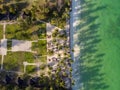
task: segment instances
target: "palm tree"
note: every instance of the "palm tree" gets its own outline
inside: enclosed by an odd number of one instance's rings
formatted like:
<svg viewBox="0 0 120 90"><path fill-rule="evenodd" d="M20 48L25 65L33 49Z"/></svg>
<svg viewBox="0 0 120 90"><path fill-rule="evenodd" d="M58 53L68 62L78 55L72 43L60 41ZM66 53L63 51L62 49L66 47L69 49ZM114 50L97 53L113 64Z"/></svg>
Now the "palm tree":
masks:
<svg viewBox="0 0 120 90"><path fill-rule="evenodd" d="M54 17L58 17L58 15L57 11L53 11L53 13Z"/></svg>
<svg viewBox="0 0 120 90"><path fill-rule="evenodd" d="M2 13L7 15L7 19L9 20L9 7L5 5L3 5L3 7L2 11L3 9Z"/></svg>
<svg viewBox="0 0 120 90"><path fill-rule="evenodd" d="M49 12L49 8L47 7L46 6L44 14L45 12L47 14Z"/></svg>
<svg viewBox="0 0 120 90"><path fill-rule="evenodd" d="M58 26L59 21L58 16L59 16L57 11L53 11L53 14L55 18L57 25Z"/></svg>
<svg viewBox="0 0 120 90"><path fill-rule="evenodd" d="M54 54L53 50L48 50L48 55L50 55L50 56Z"/></svg>

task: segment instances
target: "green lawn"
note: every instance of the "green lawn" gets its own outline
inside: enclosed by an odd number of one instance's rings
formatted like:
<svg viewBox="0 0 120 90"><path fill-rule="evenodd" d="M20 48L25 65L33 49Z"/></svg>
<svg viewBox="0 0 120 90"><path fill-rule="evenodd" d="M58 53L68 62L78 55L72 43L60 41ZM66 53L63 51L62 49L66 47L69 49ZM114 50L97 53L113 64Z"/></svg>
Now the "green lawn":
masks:
<svg viewBox="0 0 120 90"><path fill-rule="evenodd" d="M3 25L0 25L0 39L4 38L3 37Z"/></svg>
<svg viewBox="0 0 120 90"><path fill-rule="evenodd" d="M47 41L45 40L40 40L37 42L33 42L32 45L33 45L32 50L37 51L37 57L38 55L37 62L40 62L40 74L42 74L46 72L47 68L47 56L43 56L46 55L47 55L47 49L46 44L47 46Z"/></svg>
<svg viewBox="0 0 120 90"><path fill-rule="evenodd" d="M23 72L23 62L26 61L30 63L40 62L41 64L45 64L46 66L47 58L46 56L43 57L42 55L46 55L47 54L47 50L46 46L47 42L46 40L39 40L38 42L34 42L33 44L33 48L32 46L33 51L37 51L37 53L35 54L28 52L8 52L4 59L4 69L6 70L21 71ZM28 73L34 73L36 70L36 66L27 66L26 71ZM8 41L8 49L12 48L10 47L11 45L11 41ZM39 57L37 59L33 56L36 55Z"/></svg>
<svg viewBox="0 0 120 90"><path fill-rule="evenodd" d="M32 74L36 73L37 67L32 65L28 65L27 67L26 65L26 73L28 74Z"/></svg>
<svg viewBox="0 0 120 90"><path fill-rule="evenodd" d="M47 41L45 40L40 40L37 42L33 42L32 45L33 46L32 49L33 51L37 51L37 53L39 56L46 55L47 55L47 49L46 44L47 46Z"/></svg>
<svg viewBox="0 0 120 90"><path fill-rule="evenodd" d="M10 70L14 71L18 71L23 72L24 66L23 67L23 62L26 61L30 63L40 62L42 66L43 65L46 65L47 61L47 57L46 56L44 57L38 57L38 59L35 59L35 58L32 53L26 52L7 52L9 53L5 56L4 63L4 69L10 71ZM26 66L26 73L31 74L37 73L36 72L36 66L34 66L30 65L31 66L27 65L29 66ZM41 69L42 72L44 69ZM42 68L41 66L40 68Z"/></svg>
<svg viewBox="0 0 120 90"><path fill-rule="evenodd" d="M47 65L47 56L43 56L45 57L40 57L39 60L40 64L41 62L40 69L40 74L44 74L43 73L45 74L48 68Z"/></svg>
<svg viewBox="0 0 120 90"><path fill-rule="evenodd" d="M7 70L19 71L23 71L23 62L26 61L30 63L34 63L34 57L32 53L28 52L8 52L4 59L4 69Z"/></svg>
<svg viewBox="0 0 120 90"><path fill-rule="evenodd" d="M16 38L21 36L20 32L19 28L20 28L18 24L13 24L11 25L6 25L6 38L9 39L16 39ZM21 38L22 38L23 37L21 37Z"/></svg>
<svg viewBox="0 0 120 90"><path fill-rule="evenodd" d="M47 57L45 56L43 57L38 57L35 61L35 62L39 62L40 63L40 67L39 70L40 68L40 73L44 72L45 69L46 71L47 65ZM38 73L36 72L37 70L37 66L28 65L27 67L26 65L26 73L31 74Z"/></svg>
<svg viewBox="0 0 120 90"><path fill-rule="evenodd" d="M28 28L27 33L30 33L31 39L31 40L44 39L46 38L46 24L42 23L37 23L39 24L35 25L29 29Z"/></svg>
<svg viewBox="0 0 120 90"><path fill-rule="evenodd" d="M39 40L38 41L39 42L36 42L32 43L32 50L37 52L38 53L33 53L35 54L28 52L8 52L6 56L5 55L4 64L4 69L10 71L8 70L19 71L23 72L23 62L26 61L30 63L35 63L36 61L46 65L47 58L46 56L44 57L40 57L43 55L47 55L47 49L46 44L47 46L47 41L45 40L40 40L37 39L45 39L46 37L46 24L41 23L37 23L37 24L31 27L27 30L21 30L20 26L17 24L7 25L6 28L6 35L7 39L9 39L8 43L7 44L8 50L11 50L12 43L10 39L26 40ZM36 71L36 66L27 66L26 69L26 73L30 73L29 74L37 72ZM39 57L37 59L33 56L36 55Z"/></svg>
<svg viewBox="0 0 120 90"><path fill-rule="evenodd" d="M6 35L7 39L11 39L26 40L33 40L42 39L46 38L46 24L40 23L36 23L38 24L34 25L27 30L21 30L20 26L17 24L7 25L6 28Z"/></svg>

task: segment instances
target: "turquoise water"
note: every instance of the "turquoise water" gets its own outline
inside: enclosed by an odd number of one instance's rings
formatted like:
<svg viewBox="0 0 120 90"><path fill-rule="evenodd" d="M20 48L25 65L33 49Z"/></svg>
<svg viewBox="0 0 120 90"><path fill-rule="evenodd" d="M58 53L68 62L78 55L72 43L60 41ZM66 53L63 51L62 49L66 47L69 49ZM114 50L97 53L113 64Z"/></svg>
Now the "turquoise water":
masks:
<svg viewBox="0 0 120 90"><path fill-rule="evenodd" d="M77 15L79 16L78 21L82 21L74 28L77 28L74 34L78 33L78 40L74 41L75 45L78 45L80 49L82 45L83 48L80 51L79 59L75 61L73 65L77 63L77 70L74 70L74 77L76 81L75 84L76 84L73 89L76 90L80 90L78 89L85 90L120 90L120 77L119 79L120 73L120 27L120 0L80 0L81 2L81 13ZM80 10L76 11L79 12L79 11Z"/></svg>

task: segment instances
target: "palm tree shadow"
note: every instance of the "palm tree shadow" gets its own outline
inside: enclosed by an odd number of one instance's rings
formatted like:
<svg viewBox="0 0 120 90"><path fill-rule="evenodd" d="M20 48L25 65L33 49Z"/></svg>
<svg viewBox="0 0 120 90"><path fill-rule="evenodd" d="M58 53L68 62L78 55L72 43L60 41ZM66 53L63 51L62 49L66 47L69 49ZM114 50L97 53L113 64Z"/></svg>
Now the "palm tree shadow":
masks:
<svg viewBox="0 0 120 90"><path fill-rule="evenodd" d="M89 90L104 90L108 88L110 86L106 83L105 82L105 73L100 71L103 66L102 63L103 62L103 58L105 55L105 53L103 52L99 52L98 45L102 40L99 35L98 32L99 28L101 24L99 23L95 23L99 16L93 16L90 14L94 14L97 10L97 12L106 8L106 6L103 6L97 7L94 9L91 8L94 7L95 3L93 5L90 1L89 3L91 3L86 6L86 2L85 0L81 0L82 8L83 9L87 7L87 10L81 12L80 17L81 17L81 21L85 21L83 22L74 27L78 29L75 33L77 33L79 38L78 40L74 42L74 45L80 46L80 53L79 55L75 57L75 62L73 64L73 77L75 81L75 85L73 87L74 90L80 90L78 89Z"/></svg>

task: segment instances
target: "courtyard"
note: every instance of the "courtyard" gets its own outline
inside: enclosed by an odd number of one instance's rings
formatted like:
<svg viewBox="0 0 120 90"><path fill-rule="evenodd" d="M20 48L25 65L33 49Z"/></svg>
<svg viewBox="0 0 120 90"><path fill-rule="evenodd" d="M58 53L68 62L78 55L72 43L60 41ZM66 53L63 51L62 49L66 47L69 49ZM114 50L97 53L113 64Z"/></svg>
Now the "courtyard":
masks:
<svg viewBox="0 0 120 90"><path fill-rule="evenodd" d="M30 28L31 29L25 30L21 30L19 25L18 24L13 22L14 23L6 22L1 22L0 25L0 36L1 34L0 41L0 63L1 71L6 70L4 71L18 72L30 74L39 75L41 73L39 68L43 67L42 65L45 64L43 65L47 64L46 59L47 61L47 51L46 42L47 44L46 35L46 24L42 23L39 23ZM24 65L24 63L25 62L28 64ZM38 65L39 63L39 67ZM45 68L41 68L43 69Z"/></svg>

